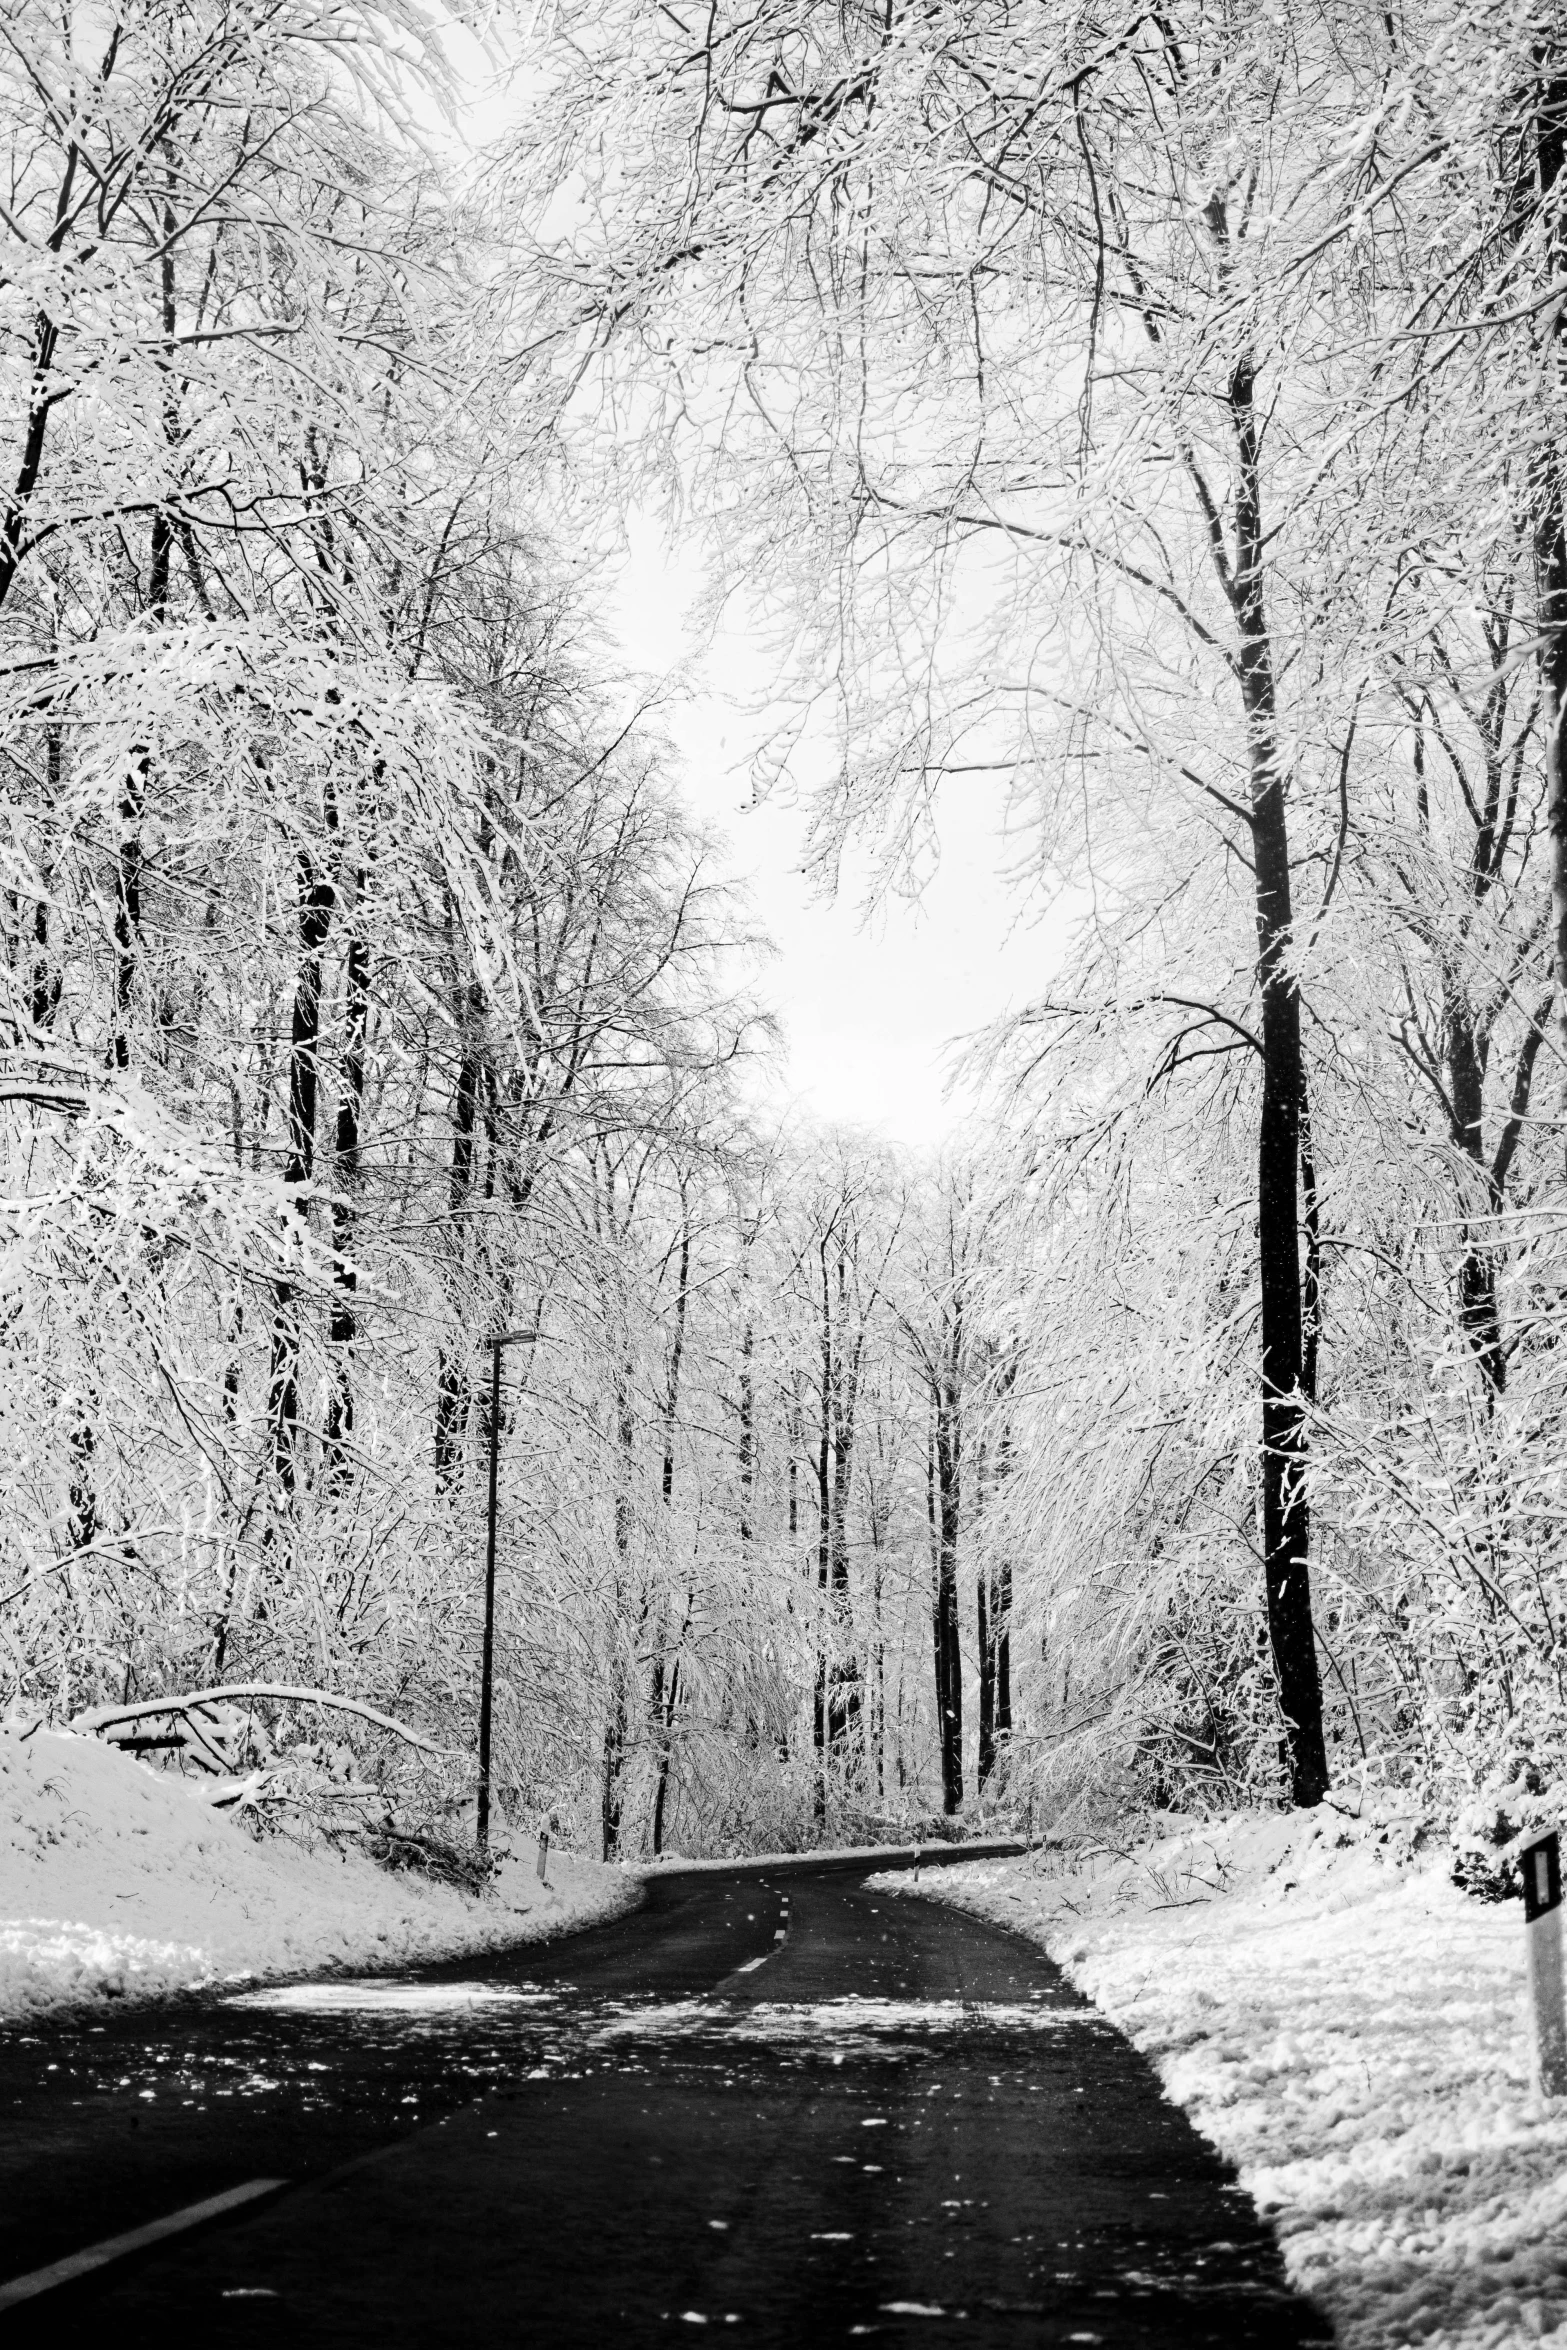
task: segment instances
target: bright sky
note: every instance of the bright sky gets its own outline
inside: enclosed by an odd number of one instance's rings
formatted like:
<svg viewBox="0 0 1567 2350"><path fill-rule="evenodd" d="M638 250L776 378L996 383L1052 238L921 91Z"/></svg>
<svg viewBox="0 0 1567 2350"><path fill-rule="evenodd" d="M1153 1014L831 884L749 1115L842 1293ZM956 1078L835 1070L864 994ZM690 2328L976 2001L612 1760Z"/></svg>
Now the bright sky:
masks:
<svg viewBox="0 0 1567 2350"><path fill-rule="evenodd" d="M631 548L609 616L633 667L661 680L690 660L686 696L662 713L685 762L687 794L702 820L729 835L732 871L748 880L761 920L780 952L764 973L763 990L784 1022L787 1060L778 1099L822 1119L882 1130L891 1140L919 1146L958 1135L972 1096L962 1084L947 1090L959 1040L1044 991L1060 952L1061 924L1026 920L1001 873L1006 863L1000 788L969 784L941 812L941 866L918 905L893 899L864 918L852 873L838 899L822 904L802 872L805 814L778 798L753 807L746 768L756 724L718 685L750 703L766 693L762 654L736 625L695 657L685 620L699 580L652 525L632 527Z"/></svg>
<svg viewBox="0 0 1567 2350"><path fill-rule="evenodd" d="M772 1107L794 1105L823 1120L878 1129L897 1142L924 1147L960 1133L973 1089L948 1081L961 1059L961 1041L1044 991L1064 946L1065 916L1029 919L1003 877L1002 789L973 779L942 808L940 866L918 905L897 898L864 914L864 874L848 873L841 896L825 904L801 871L806 817L783 793L757 807L750 803L748 759L759 730L745 709L767 701L766 658L736 620L699 656L685 622L701 577L654 525L632 520L629 555L607 616L633 669L658 682L684 670L684 694L660 713L683 758L687 793L701 820L730 839L732 873L747 880L762 924L779 951L763 974L763 992L785 1027L785 1061ZM460 38L453 49L468 84L465 129L473 140L495 137L509 114L514 92L489 88L480 52ZM811 779L802 773L787 779L803 801Z"/></svg>

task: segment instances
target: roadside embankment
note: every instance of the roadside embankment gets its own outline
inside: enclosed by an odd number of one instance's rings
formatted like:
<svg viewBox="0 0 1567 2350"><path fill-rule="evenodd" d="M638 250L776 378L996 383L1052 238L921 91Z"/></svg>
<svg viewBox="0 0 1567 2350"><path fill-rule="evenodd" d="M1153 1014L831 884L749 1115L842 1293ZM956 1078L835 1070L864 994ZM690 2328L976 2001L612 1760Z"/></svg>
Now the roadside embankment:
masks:
<svg viewBox="0 0 1567 2350"><path fill-rule="evenodd" d="M1567 2348L1567 2100L1544 2105L1531 2091L1522 1904L1481 1905L1448 1882L1446 1853L1420 1851L1411 1822L1369 1803L1288 1815L1245 1815L1197 1827L1173 1821L1129 1850L1052 1851L927 1874L917 1890L1039 1939L1072 1979L1156 2064L1168 2093L1235 2164L1242 2182L1277 2225L1291 2278L1330 2315L1347 2350L1385 2350L1416 2342L1438 2350L1487 2350L1541 2340ZM878 1881L888 1894L916 1890L901 1872Z"/></svg>
<svg viewBox="0 0 1567 2350"><path fill-rule="evenodd" d="M258 1841L242 1825L202 1803L195 1783L150 1769L89 1738L0 1724L0 2021L195 1987L310 1972L392 1966L558 1934L634 1907L641 1895L631 1874L563 1853L550 1854L547 1886L538 1884L531 1859L506 1861L489 1891L478 1899L410 1872L390 1873L359 1852L273 1835Z"/></svg>

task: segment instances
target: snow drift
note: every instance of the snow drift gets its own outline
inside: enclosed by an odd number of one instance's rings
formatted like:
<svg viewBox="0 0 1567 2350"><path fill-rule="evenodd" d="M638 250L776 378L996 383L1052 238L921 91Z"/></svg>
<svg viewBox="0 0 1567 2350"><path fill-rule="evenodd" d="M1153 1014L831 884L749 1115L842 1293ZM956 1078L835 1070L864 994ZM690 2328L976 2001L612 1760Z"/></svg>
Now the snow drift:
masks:
<svg viewBox="0 0 1567 2350"><path fill-rule="evenodd" d="M261 1841L202 1801L196 1784L142 1766L91 1739L0 1723L0 2019L19 2019L66 2007L325 1968L364 1969L548 1936L616 1914L640 1899L634 1879L597 1863L551 1852L547 1887L536 1880L531 1858L505 1862L490 1892L477 1900L409 1873L390 1874L362 1855L274 1836Z"/></svg>

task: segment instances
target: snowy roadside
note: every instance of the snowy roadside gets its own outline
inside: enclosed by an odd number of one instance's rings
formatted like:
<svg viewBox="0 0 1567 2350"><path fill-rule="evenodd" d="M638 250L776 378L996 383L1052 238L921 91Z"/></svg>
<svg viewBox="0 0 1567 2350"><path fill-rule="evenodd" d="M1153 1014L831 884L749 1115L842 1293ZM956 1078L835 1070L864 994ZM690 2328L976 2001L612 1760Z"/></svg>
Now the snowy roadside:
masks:
<svg viewBox="0 0 1567 2350"><path fill-rule="evenodd" d="M407 1873L389 1873L361 1855L303 1846L279 1835L257 1843L241 1825L207 1808L179 1779L154 1772L91 1739L0 1724L0 2024L103 2001L304 1972L391 1966L556 1935L636 1907L641 1890L630 1873L553 1852L543 1887L529 1858L505 1863L491 1892L478 1899Z"/></svg>
<svg viewBox="0 0 1567 2350"><path fill-rule="evenodd" d="M1169 2093L1235 2164L1242 2182L1277 2224L1291 2278L1330 2315L1346 2350L1385 2350L1414 2342L1452 2350L1547 2340L1567 2349L1567 2101L1543 2106L1530 2089L1521 1904L1480 1905L1447 1882L1445 1854L1415 1854L1408 1826L1368 1806L1358 1822L1326 1804L1307 1814L1242 1817L1166 1833L1126 1854L1048 1854L927 1874L918 1890L1041 1940L1071 1978L1155 2063ZM902 1874L871 1880L892 1895L915 1890Z"/></svg>

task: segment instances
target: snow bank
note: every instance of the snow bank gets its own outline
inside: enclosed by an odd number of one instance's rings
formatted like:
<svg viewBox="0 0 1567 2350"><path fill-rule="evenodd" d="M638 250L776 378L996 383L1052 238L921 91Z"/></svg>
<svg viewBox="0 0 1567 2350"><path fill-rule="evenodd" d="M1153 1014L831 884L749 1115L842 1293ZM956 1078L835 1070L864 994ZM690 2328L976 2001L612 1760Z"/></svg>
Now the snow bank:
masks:
<svg viewBox="0 0 1567 2350"><path fill-rule="evenodd" d="M621 1871L552 1851L547 1888L538 1885L531 1859L506 1862L492 1891L478 1900L412 1875L387 1873L362 1855L304 1846L279 1835L258 1844L240 1824L209 1810L187 1782L149 1769L90 1739L0 1724L0 2020L98 2001L326 1968L359 1970L545 1937L619 1913L641 1899L635 1880Z"/></svg>
<svg viewBox="0 0 1567 2350"><path fill-rule="evenodd" d="M1547 2340L1567 2350L1567 2103L1542 2104L1530 2090L1522 1904L1480 1905L1447 1882L1444 1855L1420 1853L1412 1826L1387 1812L1355 1820L1326 1803L1311 1814L1250 1816L1164 1834L1128 1853L1050 1854L927 1875L919 1891L1032 1935L1156 2064L1169 2093L1237 2166L1242 2182L1277 2223L1291 2277L1332 2317L1346 2350L1421 2343L1442 2350ZM913 1893L907 1876L871 1880L887 1893Z"/></svg>

